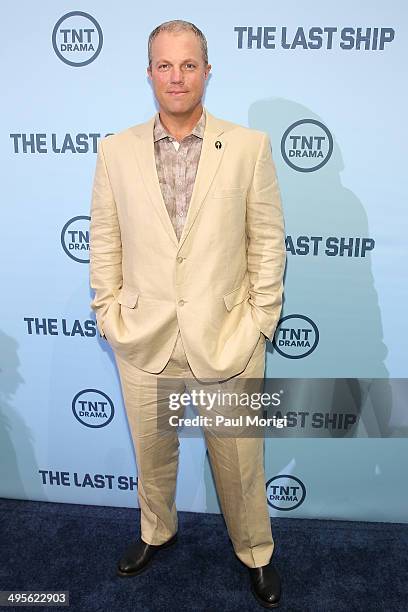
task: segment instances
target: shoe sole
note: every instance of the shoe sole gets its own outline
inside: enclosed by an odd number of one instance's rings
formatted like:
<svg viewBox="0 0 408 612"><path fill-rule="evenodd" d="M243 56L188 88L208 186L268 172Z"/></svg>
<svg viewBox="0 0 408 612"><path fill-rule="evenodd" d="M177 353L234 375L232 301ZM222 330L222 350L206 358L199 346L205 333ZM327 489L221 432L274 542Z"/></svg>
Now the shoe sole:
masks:
<svg viewBox="0 0 408 612"><path fill-rule="evenodd" d="M280 601L276 602L273 602L269 603L263 600L258 596L253 587L251 587L251 591L256 599L260 605L264 607L269 609L276 608L280 605Z"/></svg>
<svg viewBox="0 0 408 612"><path fill-rule="evenodd" d="M144 566L139 569L132 572L122 572L118 567L116 574L121 577L130 577L138 575L145 571L149 566L151 562L153 557L144 565ZM169 547L177 542L177 537L173 537L173 538L168 541L169 542L164 543L158 551L166 548Z"/></svg>

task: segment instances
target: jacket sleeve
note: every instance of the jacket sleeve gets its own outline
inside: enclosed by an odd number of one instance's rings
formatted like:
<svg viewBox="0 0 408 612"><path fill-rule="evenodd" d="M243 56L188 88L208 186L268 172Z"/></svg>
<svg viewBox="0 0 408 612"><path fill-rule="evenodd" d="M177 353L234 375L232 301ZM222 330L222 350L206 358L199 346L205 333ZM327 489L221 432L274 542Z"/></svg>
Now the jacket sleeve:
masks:
<svg viewBox="0 0 408 612"><path fill-rule="evenodd" d="M104 143L106 139L99 140L99 142L92 194L90 232L90 285L95 291L95 295L90 307L95 311L97 324L100 333L104 337L103 323L109 307L118 294L122 284L122 249L120 229L115 201L110 182L104 152Z"/></svg>
<svg viewBox="0 0 408 612"><path fill-rule="evenodd" d="M250 285L250 297L249 302L252 307L252 315L261 332L270 340L272 340L280 315L283 297L283 280L286 258L285 235L283 215L280 194L275 167L272 156L269 137L266 133L262 133L261 143L255 166L253 178L247 197L246 222L247 262Z"/></svg>

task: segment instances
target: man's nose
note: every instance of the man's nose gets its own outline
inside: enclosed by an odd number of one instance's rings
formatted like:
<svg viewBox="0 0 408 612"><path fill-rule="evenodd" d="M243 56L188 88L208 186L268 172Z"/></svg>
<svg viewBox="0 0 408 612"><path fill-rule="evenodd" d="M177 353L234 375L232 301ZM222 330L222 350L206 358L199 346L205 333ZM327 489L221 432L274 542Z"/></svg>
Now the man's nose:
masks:
<svg viewBox="0 0 408 612"><path fill-rule="evenodd" d="M170 78L172 83L182 83L183 81L183 74L180 68L174 67L173 65L171 72Z"/></svg>

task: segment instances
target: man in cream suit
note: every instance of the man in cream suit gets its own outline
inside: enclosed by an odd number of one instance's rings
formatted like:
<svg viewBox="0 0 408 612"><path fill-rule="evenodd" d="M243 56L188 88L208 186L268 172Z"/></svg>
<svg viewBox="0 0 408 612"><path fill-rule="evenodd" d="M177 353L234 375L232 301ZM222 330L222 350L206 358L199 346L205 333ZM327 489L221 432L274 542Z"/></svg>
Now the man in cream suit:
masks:
<svg viewBox="0 0 408 612"><path fill-rule="evenodd" d="M169 394L218 384L217 388L254 389L264 374L266 337L271 341L281 311L285 258L284 227L278 186L268 135L215 117L201 103L211 67L208 63L206 38L192 23L176 20L157 27L149 37L149 65L147 70L160 111L150 120L100 140L93 188L90 235L91 285L96 292L91 306L95 310L99 332L109 342L115 354L138 467L138 491L141 514L141 538L127 548L116 570L120 576L133 576L144 570L156 552L176 542L178 525L175 498L179 443L176 428L169 432ZM222 511L236 556L249 568L251 588L260 605L270 608L279 605L281 587L279 576L271 561L274 545L266 499L262 436L246 435L245 428L224 437L206 429L205 436ZM214 406L215 413L223 413L222 406ZM208 413L202 405L198 407L200 414Z"/></svg>

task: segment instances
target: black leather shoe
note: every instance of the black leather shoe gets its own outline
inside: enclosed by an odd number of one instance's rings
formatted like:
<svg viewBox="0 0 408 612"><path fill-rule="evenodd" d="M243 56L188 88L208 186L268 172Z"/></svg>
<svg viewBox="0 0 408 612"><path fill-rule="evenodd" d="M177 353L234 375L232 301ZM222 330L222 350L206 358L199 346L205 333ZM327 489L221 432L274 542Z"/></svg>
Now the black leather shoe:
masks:
<svg viewBox="0 0 408 612"><path fill-rule="evenodd" d="M158 550L165 548L174 544L177 540L177 533L171 539L164 543L159 545L151 545L146 543L141 539L129 546L120 560L117 567L117 575L122 576L133 576L138 574L145 570L152 558Z"/></svg>
<svg viewBox="0 0 408 612"><path fill-rule="evenodd" d="M256 568L248 568L250 574L251 590L260 605L266 608L275 608L279 606L281 594L281 580L277 571L270 561L268 565Z"/></svg>

